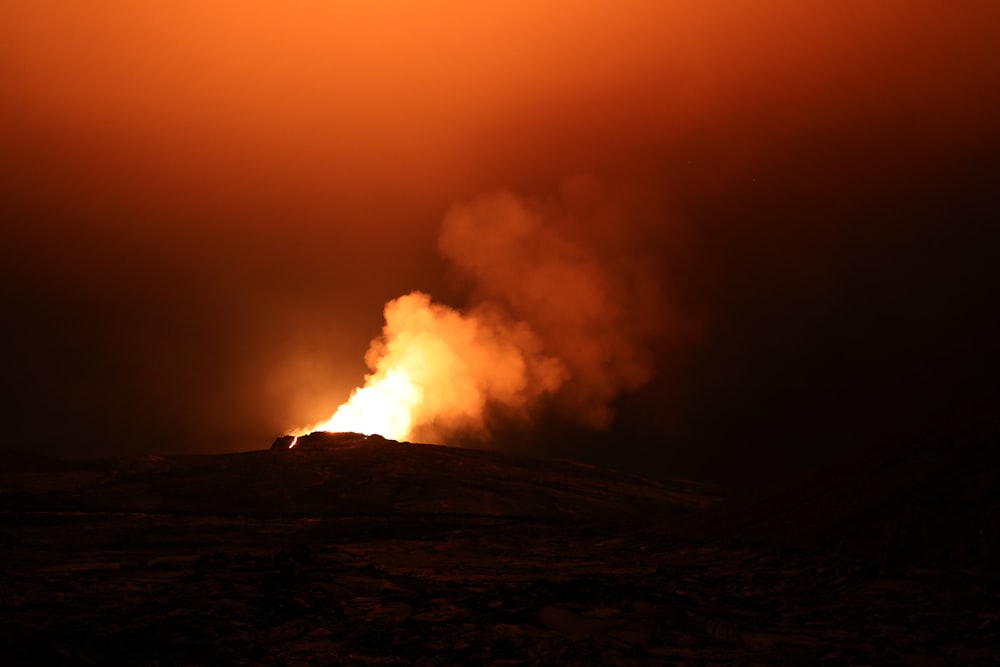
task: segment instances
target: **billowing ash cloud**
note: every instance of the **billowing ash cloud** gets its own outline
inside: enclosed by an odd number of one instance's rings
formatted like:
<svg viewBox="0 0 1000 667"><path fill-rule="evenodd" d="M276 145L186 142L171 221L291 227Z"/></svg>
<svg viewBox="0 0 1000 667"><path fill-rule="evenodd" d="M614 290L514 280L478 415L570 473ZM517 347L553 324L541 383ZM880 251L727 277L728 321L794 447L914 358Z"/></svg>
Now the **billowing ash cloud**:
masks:
<svg viewBox="0 0 1000 667"><path fill-rule="evenodd" d="M654 375L650 343L680 317L664 317L668 310L651 264L634 252L635 230L604 198L600 184L583 176L566 181L560 197L533 200L505 190L454 205L445 217L438 247L471 301L463 312L432 301L429 295L416 291L388 302L382 335L372 342L365 361L372 371L363 387L327 422L312 428L369 431L427 441L444 441L456 437L488 438L490 424L497 419L527 420L541 403L557 407L573 420L594 428L607 428L613 420L613 401L621 392L637 389ZM615 260L628 245L628 263Z"/></svg>
<svg viewBox="0 0 1000 667"><path fill-rule="evenodd" d="M600 187L586 179L575 179L564 186L562 198L547 201L533 200L504 191L454 206L447 215L438 244L443 255L470 286L475 301L510 314L521 326L530 328L548 354L556 356L565 372L558 399L576 421L602 429L609 425L613 416L611 402L623 391L635 389L648 382L654 372L649 346L652 338L663 331L665 306L653 273L640 256L632 255L629 263L614 262L614 246L623 242L632 230L594 191ZM595 230L602 233L588 240L603 240L605 248L588 245L580 238Z"/></svg>

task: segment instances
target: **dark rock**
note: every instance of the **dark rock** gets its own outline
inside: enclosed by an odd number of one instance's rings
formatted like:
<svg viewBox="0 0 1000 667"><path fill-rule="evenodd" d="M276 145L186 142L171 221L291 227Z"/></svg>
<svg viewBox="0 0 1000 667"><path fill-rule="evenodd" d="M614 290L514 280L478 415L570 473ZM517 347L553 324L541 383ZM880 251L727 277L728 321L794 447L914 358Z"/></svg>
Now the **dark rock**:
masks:
<svg viewBox="0 0 1000 667"><path fill-rule="evenodd" d="M277 438L271 446L270 451L286 451L290 450L305 451L313 451L339 447L356 445L367 441L380 442L392 442L377 434L369 436L353 432L333 432L317 431L306 435L298 436L285 435Z"/></svg>
<svg viewBox="0 0 1000 667"><path fill-rule="evenodd" d="M270 451L281 451L288 450L296 440L295 436L285 435L277 438L270 447Z"/></svg>
<svg viewBox="0 0 1000 667"><path fill-rule="evenodd" d="M312 664L450 666L489 664L612 665L712 664L994 664L1000 645L997 580L961 572L912 568L888 573L868 560L817 549L785 548L728 539L692 539L663 531L662 516L690 515L705 521L714 502L684 485L662 484L591 466L427 445L404 445L354 434L315 434L305 437L306 449L276 456L265 451L166 458L151 468L123 466L105 475L76 476L70 486L62 473L0 476L0 494L21 493L18 507L0 514L0 648L7 664ZM50 497L80 505L72 511L48 511ZM658 517L654 523L636 524L636 517Z"/></svg>

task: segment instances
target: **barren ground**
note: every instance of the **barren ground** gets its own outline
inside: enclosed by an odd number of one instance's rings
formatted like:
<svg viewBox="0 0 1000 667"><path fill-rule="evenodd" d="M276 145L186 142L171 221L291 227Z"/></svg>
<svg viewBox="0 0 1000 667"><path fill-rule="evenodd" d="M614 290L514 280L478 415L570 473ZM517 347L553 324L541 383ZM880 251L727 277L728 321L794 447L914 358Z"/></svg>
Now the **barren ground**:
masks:
<svg viewBox="0 0 1000 667"><path fill-rule="evenodd" d="M689 528L718 510L718 499L711 488L688 483L662 484L597 468L459 450L345 438L310 450L199 457L131 459L45 468L28 464L0 475L0 644L7 664L621 665L994 665L1000 642L1000 601L995 578L966 570L912 565L818 548L799 548L741 538L698 535Z"/></svg>

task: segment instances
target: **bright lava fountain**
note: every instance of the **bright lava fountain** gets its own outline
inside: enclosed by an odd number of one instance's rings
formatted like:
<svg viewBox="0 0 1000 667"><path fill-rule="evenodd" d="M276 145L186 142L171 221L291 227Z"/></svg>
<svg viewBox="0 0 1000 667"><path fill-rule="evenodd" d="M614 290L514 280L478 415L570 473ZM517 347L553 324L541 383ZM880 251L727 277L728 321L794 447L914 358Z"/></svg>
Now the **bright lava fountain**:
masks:
<svg viewBox="0 0 1000 667"><path fill-rule="evenodd" d="M423 399L423 389L415 384L404 369L394 368L379 377L371 378L366 385L355 390L347 402L341 405L328 420L306 428L296 430L292 435L299 436L316 431L361 433L365 435L378 434L392 440L405 440L413 425L413 412Z"/></svg>

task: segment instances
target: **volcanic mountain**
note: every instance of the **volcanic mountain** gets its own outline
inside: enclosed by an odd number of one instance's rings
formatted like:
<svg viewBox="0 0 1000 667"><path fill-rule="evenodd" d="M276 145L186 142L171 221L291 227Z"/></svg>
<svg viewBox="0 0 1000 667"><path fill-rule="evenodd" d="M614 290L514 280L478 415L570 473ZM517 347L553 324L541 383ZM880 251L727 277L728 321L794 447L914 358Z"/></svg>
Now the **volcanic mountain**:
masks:
<svg viewBox="0 0 1000 667"><path fill-rule="evenodd" d="M234 454L166 457L148 456L101 462L87 462L42 480L36 476L10 478L0 498L0 509L39 507L69 511L184 512L267 515L309 514L341 516L443 514L475 516L538 518L651 518L688 514L717 502L709 487L691 482L659 483L637 476L564 460L544 460L506 455L495 452L400 442L352 433L319 433L299 437L295 447L288 449L292 437L279 438L271 449ZM40 464L24 456L33 471Z"/></svg>
<svg viewBox="0 0 1000 667"><path fill-rule="evenodd" d="M1000 645L997 580L982 559L994 553L996 526L982 521L996 511L990 415L930 433L918 446L896 447L763 493L734 495L690 481L657 481L580 463L402 442L350 433L279 437L270 449L231 454L64 461L5 453L0 478L0 643L7 664L344 664L348 665L839 664L989 664ZM873 550L887 534L894 549ZM929 549L936 539L946 541L944 550Z"/></svg>

